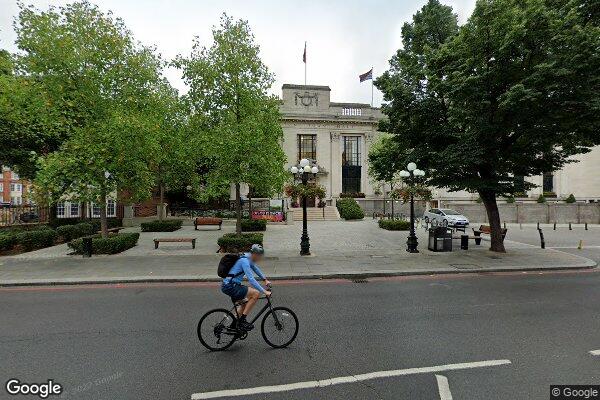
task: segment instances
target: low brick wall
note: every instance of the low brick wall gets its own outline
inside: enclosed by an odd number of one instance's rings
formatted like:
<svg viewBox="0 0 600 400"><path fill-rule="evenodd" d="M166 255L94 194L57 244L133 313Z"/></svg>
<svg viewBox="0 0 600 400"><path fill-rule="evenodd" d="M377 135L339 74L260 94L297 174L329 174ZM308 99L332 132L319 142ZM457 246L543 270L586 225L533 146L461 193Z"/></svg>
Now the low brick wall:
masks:
<svg viewBox="0 0 600 400"><path fill-rule="evenodd" d="M550 203L546 204L516 203L511 204L498 204L501 221L509 223L585 223L596 224L600 223L600 203L589 203L559 204ZM487 222L487 214L483 204L475 203L446 203L443 208L451 208L464 214L470 221L479 222Z"/></svg>

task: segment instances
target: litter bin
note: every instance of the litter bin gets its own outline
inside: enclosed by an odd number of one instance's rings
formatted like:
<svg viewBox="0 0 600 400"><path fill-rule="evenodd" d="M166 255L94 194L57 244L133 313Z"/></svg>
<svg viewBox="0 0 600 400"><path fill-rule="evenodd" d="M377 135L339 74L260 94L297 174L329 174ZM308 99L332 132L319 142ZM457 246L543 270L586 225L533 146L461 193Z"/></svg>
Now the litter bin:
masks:
<svg viewBox="0 0 600 400"><path fill-rule="evenodd" d="M83 257L87 258L92 256L92 250L93 252L92 243L92 236L85 236L87 237L83 237Z"/></svg>
<svg viewBox="0 0 600 400"><path fill-rule="evenodd" d="M443 252L452 251L452 231L445 227L436 227L434 228L430 228L429 231L428 250L436 252Z"/></svg>

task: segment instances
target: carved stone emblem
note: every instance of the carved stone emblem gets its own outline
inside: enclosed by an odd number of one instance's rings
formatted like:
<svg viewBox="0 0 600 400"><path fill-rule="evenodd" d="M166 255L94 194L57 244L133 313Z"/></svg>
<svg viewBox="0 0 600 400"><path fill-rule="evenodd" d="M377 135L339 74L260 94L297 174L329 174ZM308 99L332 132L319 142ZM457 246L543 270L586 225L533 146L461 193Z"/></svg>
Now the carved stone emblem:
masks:
<svg viewBox="0 0 600 400"><path fill-rule="evenodd" d="M300 100L301 105L305 106L307 107L312 105L314 100L314 105L318 107L318 94L316 93L312 93L312 94L307 91L303 93L299 92L295 92L294 101L295 99L295 105L298 105L298 100Z"/></svg>

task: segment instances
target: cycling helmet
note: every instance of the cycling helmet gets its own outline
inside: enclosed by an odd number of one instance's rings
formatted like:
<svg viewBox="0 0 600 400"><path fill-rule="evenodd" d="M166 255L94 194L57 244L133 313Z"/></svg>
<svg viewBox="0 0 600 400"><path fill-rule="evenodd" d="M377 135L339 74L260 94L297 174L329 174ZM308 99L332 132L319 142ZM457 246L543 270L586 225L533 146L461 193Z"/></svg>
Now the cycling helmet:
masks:
<svg viewBox="0 0 600 400"><path fill-rule="evenodd" d="M254 244L251 246L250 253L255 254L260 254L260 255L264 254L264 248L259 244Z"/></svg>

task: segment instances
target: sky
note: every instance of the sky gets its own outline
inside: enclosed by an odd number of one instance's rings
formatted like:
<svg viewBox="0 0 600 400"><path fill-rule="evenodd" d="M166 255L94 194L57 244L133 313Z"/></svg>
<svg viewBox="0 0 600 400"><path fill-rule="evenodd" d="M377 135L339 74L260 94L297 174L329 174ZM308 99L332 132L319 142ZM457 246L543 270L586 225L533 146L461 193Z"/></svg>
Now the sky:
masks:
<svg viewBox="0 0 600 400"><path fill-rule="evenodd" d="M195 35L203 45L210 46L212 42L211 28L219 22L220 15L224 12L235 18L248 20L261 51L261 58L277 78L271 92L280 96L283 83L304 84L304 66L302 59L305 40L307 44L307 84L331 86L331 101L371 103L371 81L359 83L358 75L374 68L375 78L387 69L389 59L401 46L401 28L426 1L392 0L295 0L136 0L97 0L92 2L122 18L137 40L146 45L154 45L164 58L171 59L180 54L189 55ZM13 21L18 12L17 0L0 0L0 48L16 51ZM464 23L473 10L476 0L442 0L444 4L451 5L459 17L459 23ZM177 69L168 69L164 74L181 93L187 90ZM70 1L24 0L25 4L32 4L43 11L50 5L60 6ZM382 96L375 88L374 99L375 107L381 104Z"/></svg>

